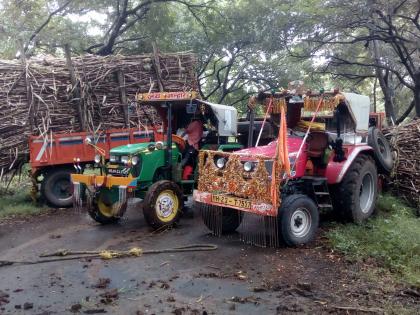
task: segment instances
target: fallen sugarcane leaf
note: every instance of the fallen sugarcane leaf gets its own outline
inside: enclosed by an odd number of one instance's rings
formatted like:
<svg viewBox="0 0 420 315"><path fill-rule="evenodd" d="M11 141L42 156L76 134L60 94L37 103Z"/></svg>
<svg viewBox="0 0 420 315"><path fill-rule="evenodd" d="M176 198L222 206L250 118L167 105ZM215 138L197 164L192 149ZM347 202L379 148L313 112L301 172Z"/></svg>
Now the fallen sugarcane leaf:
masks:
<svg viewBox="0 0 420 315"><path fill-rule="evenodd" d="M371 313L384 313L384 311L382 309L378 308L366 308L358 306L343 306L331 305L330 308L338 309L342 310L351 311L370 312Z"/></svg>
<svg viewBox="0 0 420 315"><path fill-rule="evenodd" d="M218 249L217 245L211 244L191 244L172 248L143 250L137 247L124 251L113 251L109 250L99 251L75 251L63 250L63 249L53 253L48 253L40 255L40 257L52 257L59 256L56 258L44 259L29 261L24 261L0 260L0 267L20 264L21 265L39 264L44 263L60 261L83 259L87 258L94 259L107 259L118 258L139 257L143 254L154 254L171 253L203 251L210 251Z"/></svg>

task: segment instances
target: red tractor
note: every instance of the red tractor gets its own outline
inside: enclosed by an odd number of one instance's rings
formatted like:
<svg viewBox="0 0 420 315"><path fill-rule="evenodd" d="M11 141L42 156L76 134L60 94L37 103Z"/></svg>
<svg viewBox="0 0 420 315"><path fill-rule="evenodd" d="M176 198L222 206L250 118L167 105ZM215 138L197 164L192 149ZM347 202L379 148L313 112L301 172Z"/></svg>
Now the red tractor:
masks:
<svg viewBox="0 0 420 315"><path fill-rule="evenodd" d="M261 93L253 100L265 104L266 112L264 123L272 123L277 129L278 139L259 147L259 140L249 139L249 143L255 143L254 147L230 153L207 151L200 151L198 189L194 191L193 199L201 209L204 223L214 234L219 235L238 230L245 241L263 246L277 246L281 239L289 246L295 246L307 243L314 239L319 223L319 213L332 208L344 219L359 223L370 217L374 211L378 193L379 174L384 174L391 170L393 162L389 145L379 129L381 121L370 115L370 104L369 97L352 93L342 93L338 91L298 94L285 91L281 93Z"/></svg>

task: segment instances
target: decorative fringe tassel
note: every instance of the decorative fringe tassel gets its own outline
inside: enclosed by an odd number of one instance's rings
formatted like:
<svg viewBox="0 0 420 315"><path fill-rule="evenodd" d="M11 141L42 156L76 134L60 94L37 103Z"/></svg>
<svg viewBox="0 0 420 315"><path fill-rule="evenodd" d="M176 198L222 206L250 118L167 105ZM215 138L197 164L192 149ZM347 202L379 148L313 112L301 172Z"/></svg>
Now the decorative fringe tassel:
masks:
<svg viewBox="0 0 420 315"><path fill-rule="evenodd" d="M118 201L115 206L114 211L116 217L122 217L126 209L127 205L127 186L119 186L119 197Z"/></svg>
<svg viewBox="0 0 420 315"><path fill-rule="evenodd" d="M209 205L201 203L195 203L195 206L199 207L201 214L203 220L206 226L211 230L212 234L218 237L222 236L223 210L223 209L224 208L211 205Z"/></svg>
<svg viewBox="0 0 420 315"><path fill-rule="evenodd" d="M241 217L237 218L242 222L237 222L239 226L237 230L239 234L239 239L245 243L261 247L279 247L280 243L277 217L266 216L245 212L241 212ZM194 203L194 207L199 208L203 220L206 226L210 229L212 234L218 237L222 237L223 223L223 214L224 208L200 203Z"/></svg>
<svg viewBox="0 0 420 315"><path fill-rule="evenodd" d="M265 216L247 212L244 211L241 225L238 229L240 236L240 240L248 244L260 247L279 247L280 241L279 242L278 224L277 217Z"/></svg>
<svg viewBox="0 0 420 315"><path fill-rule="evenodd" d="M81 212L83 208L83 197L82 186L80 183L76 182L74 182L73 185L73 197L72 195L73 203L73 207L76 211Z"/></svg>
<svg viewBox="0 0 420 315"><path fill-rule="evenodd" d="M333 111L343 98L339 93L338 95L334 96L325 96L323 100L319 109L319 111ZM313 112L317 110L317 107L321 96L308 96L304 98L304 111L309 112Z"/></svg>

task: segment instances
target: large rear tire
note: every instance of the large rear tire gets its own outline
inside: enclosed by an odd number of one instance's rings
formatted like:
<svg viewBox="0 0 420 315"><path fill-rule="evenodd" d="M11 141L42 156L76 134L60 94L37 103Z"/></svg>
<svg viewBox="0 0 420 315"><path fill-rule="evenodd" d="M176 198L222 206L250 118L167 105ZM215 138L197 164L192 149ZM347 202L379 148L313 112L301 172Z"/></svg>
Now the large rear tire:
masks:
<svg viewBox="0 0 420 315"><path fill-rule="evenodd" d="M318 209L314 201L306 195L297 194L287 196L283 199L280 207L278 216L279 220L279 232L285 244L289 246L297 246L306 244L314 240L319 224L319 214Z"/></svg>
<svg viewBox="0 0 420 315"><path fill-rule="evenodd" d="M365 154L360 154L353 162L339 185L335 191L334 200L334 204L342 217L347 220L357 223L361 223L371 216L375 209L378 192L377 191L377 186L378 178L376 166L374 160L369 156Z"/></svg>
<svg viewBox="0 0 420 315"><path fill-rule="evenodd" d="M143 211L144 217L149 226L150 226L154 229L158 229L167 226L173 226L179 219L179 217L183 208L183 195L178 185L171 181L167 180L160 180L150 186L145 196L143 203Z"/></svg>
<svg viewBox="0 0 420 315"><path fill-rule="evenodd" d="M71 169L61 168L49 170L45 175L44 173L44 178L41 183L41 194L45 199L48 205L57 208L66 208L71 207L73 203L72 198L72 185L70 177Z"/></svg>
<svg viewBox="0 0 420 315"><path fill-rule="evenodd" d="M242 221L243 216L243 212L238 210L224 207L222 209L222 221L221 234L229 234L235 232L237 228L238 228ZM216 211L212 207L207 206L202 209L202 215L203 221L206 226L210 230L214 233L217 233L217 229L220 228L215 226L210 218L212 218L212 213L210 212Z"/></svg>

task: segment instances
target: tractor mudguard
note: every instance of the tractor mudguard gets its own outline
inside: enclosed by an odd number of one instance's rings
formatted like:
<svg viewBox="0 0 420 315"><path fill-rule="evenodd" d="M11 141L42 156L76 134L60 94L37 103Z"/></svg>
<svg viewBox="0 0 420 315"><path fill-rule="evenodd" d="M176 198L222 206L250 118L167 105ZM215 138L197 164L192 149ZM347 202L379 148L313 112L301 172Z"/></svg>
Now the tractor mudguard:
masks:
<svg viewBox="0 0 420 315"><path fill-rule="evenodd" d="M345 146L345 160L340 162L334 162L334 155L332 154L329 162L326 169L325 175L328 184L336 184L340 183L350 166L359 154L363 152L369 152L370 155L373 151L372 147L365 145L357 145L355 146Z"/></svg>

